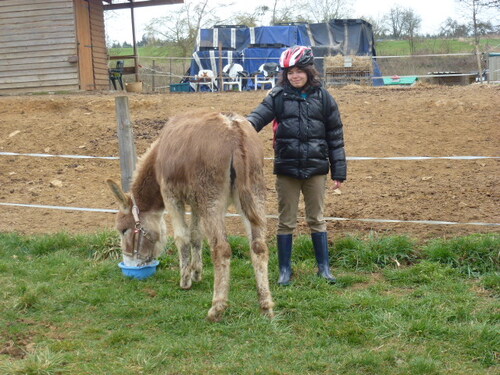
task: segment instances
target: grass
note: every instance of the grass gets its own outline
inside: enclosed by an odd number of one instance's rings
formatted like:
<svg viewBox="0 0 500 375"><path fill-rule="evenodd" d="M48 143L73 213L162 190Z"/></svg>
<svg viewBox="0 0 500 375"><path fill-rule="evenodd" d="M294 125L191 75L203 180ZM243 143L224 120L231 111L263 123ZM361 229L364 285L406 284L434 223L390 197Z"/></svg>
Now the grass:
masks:
<svg viewBox="0 0 500 375"><path fill-rule="evenodd" d="M149 45L151 46L138 47L138 52L139 56L156 57L167 57L171 56L173 57L177 57L181 56L181 49L176 47L159 46ZM131 47L129 48L109 48L109 54L112 56L116 56L133 55L133 48Z"/></svg>
<svg viewBox="0 0 500 375"><path fill-rule="evenodd" d="M233 250L230 308L221 323L210 323L204 318L211 303L213 272L207 250L204 254L205 262L204 279L189 291L179 289L176 251L170 241L158 272L154 277L141 281L125 279L118 270L118 239L114 233L74 236L64 233L42 236L24 236L0 232L0 374L110 374L381 374L498 374L499 334L499 263L500 235L478 235L419 243L405 236L387 237L371 234L365 238L349 237L339 239L331 250L334 270L339 282L333 287L315 277L315 262L309 237L298 237L293 255L295 278L292 286L284 288L276 286L277 272L276 250L271 243L270 275L277 316L271 321L259 315L253 274L246 241L239 237L229 237Z"/></svg>
<svg viewBox="0 0 500 375"><path fill-rule="evenodd" d="M449 39L433 38L420 38L415 43L416 50L414 54L436 54L459 53L475 53L475 48L472 38ZM377 55L382 56L412 55L408 41L404 40L384 40L376 42ZM138 47L138 55L142 56L141 61L149 61L144 57L179 57L183 54L179 48L170 46L159 46L149 45L151 46ZM482 51L500 51L500 38L481 38L480 43ZM109 54L113 56L133 55L133 48L109 48Z"/></svg>
<svg viewBox="0 0 500 375"><path fill-rule="evenodd" d="M478 276L489 272L493 272L498 269L500 257L500 248L497 240L493 237L475 236L469 236L467 237L454 239L450 241L445 241L438 239L432 241L423 248L424 254L427 259L449 265L460 270L464 274L468 276Z"/></svg>
<svg viewBox="0 0 500 375"><path fill-rule="evenodd" d="M182 51L178 48L174 47L158 46L146 46L144 47L138 47L137 52L140 57L140 64L145 65L151 65L153 60L159 60L155 62L158 64L165 64L165 58L174 58L182 57ZM133 48L109 48L108 52L110 56L128 56L133 55ZM133 59L125 59L125 66L133 66Z"/></svg>
<svg viewBox="0 0 500 375"><path fill-rule="evenodd" d="M415 43L415 50L414 54L437 54L460 53L474 53L475 51L474 43L472 38L449 39L431 38L426 38L424 39L417 39ZM377 41L375 46L377 51L377 55L382 56L390 56L411 55L409 42L405 40L386 40L382 41ZM480 47L482 51L500 51L500 38L480 38Z"/></svg>

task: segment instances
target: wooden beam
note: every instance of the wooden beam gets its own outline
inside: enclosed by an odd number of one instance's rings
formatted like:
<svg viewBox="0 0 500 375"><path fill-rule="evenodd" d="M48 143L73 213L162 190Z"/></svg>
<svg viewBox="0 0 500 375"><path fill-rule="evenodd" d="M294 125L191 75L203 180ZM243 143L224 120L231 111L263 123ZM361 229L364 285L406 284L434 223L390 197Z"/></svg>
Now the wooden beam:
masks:
<svg viewBox="0 0 500 375"><path fill-rule="evenodd" d="M124 55L120 56L109 56L109 59L112 60L118 60L133 59L137 56L134 55Z"/></svg>
<svg viewBox="0 0 500 375"><path fill-rule="evenodd" d="M132 2L127 3L105 4L103 4L104 11L105 10L128 9L133 7L134 8L153 6L162 5L167 5L180 4L184 3L184 0L137 0Z"/></svg>

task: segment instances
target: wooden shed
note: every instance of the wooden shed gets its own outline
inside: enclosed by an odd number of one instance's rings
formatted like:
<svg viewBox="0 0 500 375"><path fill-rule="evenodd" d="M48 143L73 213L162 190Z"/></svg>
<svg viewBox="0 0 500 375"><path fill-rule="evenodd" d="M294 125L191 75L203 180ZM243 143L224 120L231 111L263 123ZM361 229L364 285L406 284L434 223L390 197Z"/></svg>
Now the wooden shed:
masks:
<svg viewBox="0 0 500 375"><path fill-rule="evenodd" d="M27 92L94 90L105 90L109 88L108 69L108 55L105 43L104 10L127 8L131 10L131 25L135 41L134 20L134 8L157 5L182 3L182 0L0 0L0 95Z"/></svg>

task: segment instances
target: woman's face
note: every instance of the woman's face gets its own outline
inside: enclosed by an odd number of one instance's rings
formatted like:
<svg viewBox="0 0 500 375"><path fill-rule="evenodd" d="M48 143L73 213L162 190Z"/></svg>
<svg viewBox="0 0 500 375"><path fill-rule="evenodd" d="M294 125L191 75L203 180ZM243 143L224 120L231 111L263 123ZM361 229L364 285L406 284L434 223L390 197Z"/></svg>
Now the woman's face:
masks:
<svg viewBox="0 0 500 375"><path fill-rule="evenodd" d="M308 80L307 73L299 68L297 67L291 67L287 72L287 76L288 80L293 87L298 89L302 88L306 85Z"/></svg>

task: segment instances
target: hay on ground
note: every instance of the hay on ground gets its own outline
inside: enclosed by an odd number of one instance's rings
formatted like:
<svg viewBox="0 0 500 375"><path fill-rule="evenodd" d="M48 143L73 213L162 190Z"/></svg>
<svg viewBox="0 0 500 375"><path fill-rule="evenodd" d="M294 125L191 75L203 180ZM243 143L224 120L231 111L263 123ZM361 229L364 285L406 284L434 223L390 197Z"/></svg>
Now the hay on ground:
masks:
<svg viewBox="0 0 500 375"><path fill-rule="evenodd" d="M324 59L324 68L326 73L334 73L340 71L359 71L372 72L372 67L371 56L352 56L354 55L347 56L338 55L334 56L326 56ZM351 59L352 63L350 67L345 67L346 58Z"/></svg>

